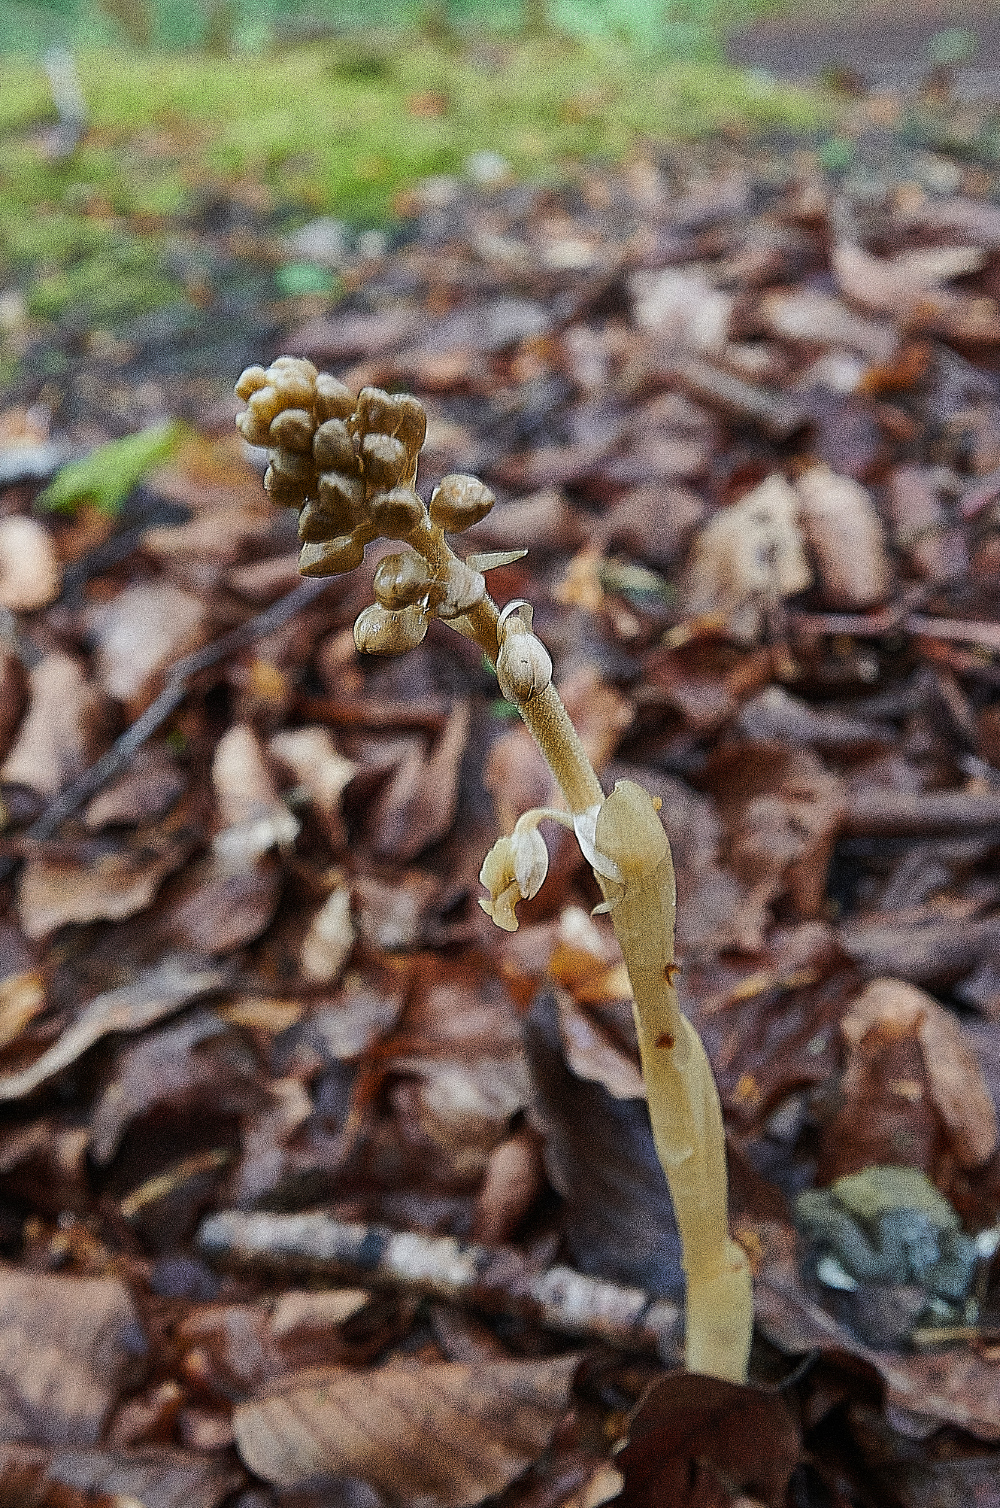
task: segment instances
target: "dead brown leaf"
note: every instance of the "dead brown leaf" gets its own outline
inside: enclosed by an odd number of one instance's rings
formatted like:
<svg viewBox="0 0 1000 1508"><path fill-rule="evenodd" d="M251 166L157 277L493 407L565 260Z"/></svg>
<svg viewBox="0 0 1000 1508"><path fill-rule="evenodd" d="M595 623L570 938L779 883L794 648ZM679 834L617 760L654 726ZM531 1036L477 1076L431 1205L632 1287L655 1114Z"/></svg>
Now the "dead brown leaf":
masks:
<svg viewBox="0 0 1000 1508"><path fill-rule="evenodd" d="M427 754L418 744L397 768L383 792L370 804L367 828L375 853L404 862L412 859L447 833L454 818L457 801L459 772L469 732L470 710L468 701L457 701L435 747Z"/></svg>
<svg viewBox="0 0 1000 1508"><path fill-rule="evenodd" d="M61 572L50 534L40 522L31 518L13 515L0 519L0 606L14 612L34 612L55 600L61 589Z"/></svg>
<svg viewBox="0 0 1000 1508"><path fill-rule="evenodd" d="M857 1070L851 1066L871 1032L886 1038L911 1035L918 1041L932 1105L943 1123L953 1155L963 1168L979 1167L992 1156L998 1145L997 1113L975 1054L964 1039L959 1021L926 992L897 979L876 979L853 1002L842 1022L842 1032L853 1056L846 1072L843 1091L848 1099Z"/></svg>
<svg viewBox="0 0 1000 1508"><path fill-rule="evenodd" d="M885 548L883 527L867 491L851 478L837 475L827 466L808 469L795 484L801 505L802 527L816 564L825 599L833 606L849 611L874 606L886 600L893 586L893 574Z"/></svg>
<svg viewBox="0 0 1000 1508"><path fill-rule="evenodd" d="M266 1480L286 1487L314 1476L355 1476L417 1508L465 1508L506 1487L543 1451L566 1404L579 1357L571 1356L545 1361L499 1361L478 1367L455 1363L411 1363L396 1361L374 1371L323 1370L303 1374L234 1412L237 1446L246 1464Z"/></svg>
<svg viewBox="0 0 1000 1508"><path fill-rule="evenodd" d="M135 1368L145 1345L129 1292L118 1280L31 1274L7 1270L0 1274L0 1438L5 1442L26 1439L36 1444L89 1446L96 1444L110 1409Z"/></svg>
<svg viewBox="0 0 1000 1508"><path fill-rule="evenodd" d="M22 1099L75 1061L97 1041L111 1033L140 1031L180 1009L194 999L222 987L226 978L220 969L193 968L181 957L169 956L143 974L133 983L94 998L80 1013L75 1021L46 1052L22 1072L0 1078L0 1100L9 1101Z"/></svg>
<svg viewBox="0 0 1000 1508"><path fill-rule="evenodd" d="M44 796L55 796L69 780L82 773L98 754L105 725L106 708L100 692L87 679L78 661L59 651L45 656L29 673L29 705L15 741L0 771L0 776L5 782L24 785Z"/></svg>
<svg viewBox="0 0 1000 1508"><path fill-rule="evenodd" d="M245 1480L242 1471L225 1458L197 1456L177 1449L152 1448L139 1451L97 1448L46 1450L36 1445L6 1445L0 1448L0 1508L130 1508L139 1503L145 1508L217 1508Z"/></svg>
<svg viewBox="0 0 1000 1508"><path fill-rule="evenodd" d="M126 704L133 718L154 698L162 672L182 655L200 646L208 636L208 618L204 600L163 581L130 587L109 602L88 609L87 622L95 641L95 662L100 683L107 694Z"/></svg>

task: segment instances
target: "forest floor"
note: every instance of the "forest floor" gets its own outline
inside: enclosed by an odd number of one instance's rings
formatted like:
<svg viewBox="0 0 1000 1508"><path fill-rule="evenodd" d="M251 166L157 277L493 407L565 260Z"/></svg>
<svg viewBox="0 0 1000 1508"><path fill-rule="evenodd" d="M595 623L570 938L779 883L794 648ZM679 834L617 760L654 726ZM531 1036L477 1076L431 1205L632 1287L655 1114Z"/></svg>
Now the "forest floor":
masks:
<svg viewBox="0 0 1000 1508"><path fill-rule="evenodd" d="M640 1508L927 1508L1000 1504L1000 881L1000 113L940 70L902 91L842 77L840 92L757 133L732 121L681 145L637 129L618 161L581 154L541 177L472 151L392 189L392 224L351 226L305 194L291 216L261 158L190 184L181 207L119 201L109 175L123 126L60 143L30 100L4 151L49 176L0 300L8 364L0 428L0 1502L48 1508L462 1508ZM477 649L438 622L406 657L360 657L353 637L383 544L351 575L300 581L296 519L264 498L265 455L238 439L232 386L244 364L301 355L348 384L416 393L429 417L418 490L455 471L483 476L498 502L466 537L472 553L528 549L488 574L497 601L529 600L563 695L605 787L629 777L660 798L677 865L679 992L715 1064L729 1137L733 1229L753 1265L758 1319L749 1385L740 1390L679 1371L683 1284L666 1192L652 1149L622 961L589 871L568 837L513 935L498 931L478 906L482 858L524 809L552 801L548 772ZM151 227L168 284L138 313L96 272L81 300L43 237L68 221L124 256ZM145 162L206 143L180 110L144 135ZM431 89L410 120L446 120L450 101Z"/></svg>

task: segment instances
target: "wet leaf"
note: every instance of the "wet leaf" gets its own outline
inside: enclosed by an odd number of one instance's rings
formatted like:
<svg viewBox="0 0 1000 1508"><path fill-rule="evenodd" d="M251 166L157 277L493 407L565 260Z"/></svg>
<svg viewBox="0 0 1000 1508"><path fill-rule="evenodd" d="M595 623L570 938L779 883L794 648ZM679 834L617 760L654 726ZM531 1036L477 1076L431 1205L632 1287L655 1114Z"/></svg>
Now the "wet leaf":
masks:
<svg viewBox="0 0 1000 1508"><path fill-rule="evenodd" d="M625 1481L621 1495L613 1501L625 1508L658 1508L666 1503L682 1508L729 1508L737 1491L772 1508L784 1508L789 1480L800 1456L800 1435L790 1408L779 1395L759 1388L691 1374L673 1374L652 1385L630 1422L628 1442L615 1461Z"/></svg>

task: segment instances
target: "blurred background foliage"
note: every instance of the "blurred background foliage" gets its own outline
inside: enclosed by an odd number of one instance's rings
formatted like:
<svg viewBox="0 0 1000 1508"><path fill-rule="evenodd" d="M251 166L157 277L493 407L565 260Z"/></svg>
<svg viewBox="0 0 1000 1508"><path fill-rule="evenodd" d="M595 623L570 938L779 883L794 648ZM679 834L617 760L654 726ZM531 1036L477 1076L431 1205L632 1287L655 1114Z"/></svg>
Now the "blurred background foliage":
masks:
<svg viewBox="0 0 1000 1508"><path fill-rule="evenodd" d="M0 11L0 51L39 54L50 46L101 47L127 42L138 48L245 50L258 51L279 42L299 41L372 26L372 5L365 0L150 0L6 0ZM383 27L422 29L440 36L485 27L506 35L551 30L576 39L599 38L615 40L630 47L677 56L705 55L717 46L720 27L734 26L756 15L779 8L778 0L647 0L380 0L377 23Z"/></svg>

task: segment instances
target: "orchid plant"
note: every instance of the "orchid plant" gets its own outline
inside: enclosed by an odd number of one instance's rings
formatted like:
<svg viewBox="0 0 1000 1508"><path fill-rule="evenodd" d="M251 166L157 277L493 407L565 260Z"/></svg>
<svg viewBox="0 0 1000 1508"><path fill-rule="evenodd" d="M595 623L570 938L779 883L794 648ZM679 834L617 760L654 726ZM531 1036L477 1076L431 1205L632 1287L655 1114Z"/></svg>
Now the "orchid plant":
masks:
<svg viewBox="0 0 1000 1508"><path fill-rule="evenodd" d="M707 1054L696 1031L680 1009L674 982L675 879L669 843L658 814L659 803L635 782L622 781L606 796L552 681L552 659L533 629L531 604L516 600L499 609L486 591L486 572L523 556L524 550L459 556L448 541L487 515L495 498L476 477L453 474L442 479L426 505L415 490L417 463L427 420L417 399L366 387L358 396L302 358L280 357L268 368L248 367L235 388L246 407L236 422L247 442L270 450L264 486L273 501L299 510L300 571L318 577L351 571L361 563L367 543L383 536L405 547L381 559L374 574L374 602L358 616L354 633L359 651L400 654L419 645L435 617L476 642L495 668L501 690L531 730L560 788L566 809L530 809L492 847L482 866L483 908L505 931L517 929L516 905L537 895L547 873L548 853L538 825L547 818L572 829L604 897L597 910L609 915L623 952L634 998L634 1012L655 1145L669 1185L678 1224L687 1286L685 1359L689 1370L741 1382L746 1375L752 1328L752 1288L747 1255L729 1235L724 1131L719 1098Z"/></svg>

